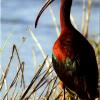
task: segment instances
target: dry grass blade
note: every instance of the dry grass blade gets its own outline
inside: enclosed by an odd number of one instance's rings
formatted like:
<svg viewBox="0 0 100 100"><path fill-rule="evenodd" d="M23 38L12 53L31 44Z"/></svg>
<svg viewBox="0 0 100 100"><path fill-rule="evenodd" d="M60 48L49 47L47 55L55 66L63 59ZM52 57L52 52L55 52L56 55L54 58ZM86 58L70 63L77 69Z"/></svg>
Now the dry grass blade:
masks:
<svg viewBox="0 0 100 100"><path fill-rule="evenodd" d="M14 100L18 100L16 99L18 96L18 92L17 92L14 98Z"/></svg>
<svg viewBox="0 0 100 100"><path fill-rule="evenodd" d="M23 63L21 64L20 58L18 52L17 47L16 49L16 45L13 45L12 53L10 59L10 60L5 71L0 80L0 91L2 89L4 82L4 81L6 78L9 71L12 60L14 56L14 51L16 51L17 56L19 64L21 65L19 66L23 65ZM23 77L23 70L24 66L21 67L22 75Z"/></svg>
<svg viewBox="0 0 100 100"><path fill-rule="evenodd" d="M25 86L24 73L24 62L22 62L21 72L22 71L21 75L22 73L21 78L21 86L22 88L22 85L25 90Z"/></svg>
<svg viewBox="0 0 100 100"><path fill-rule="evenodd" d="M46 55L41 45L33 32L30 27L28 29L32 37L32 38L35 42L38 48L42 54L44 59L46 58ZM47 67L49 67L49 60L47 58L46 63Z"/></svg>
<svg viewBox="0 0 100 100"><path fill-rule="evenodd" d="M92 1L93 0L88 0L88 12L86 14L86 23L85 21L86 25L85 23L84 34L82 34L86 37L88 37L88 32L90 19L91 13Z"/></svg>
<svg viewBox="0 0 100 100"><path fill-rule="evenodd" d="M25 97L32 86L38 77L39 77L40 73L44 66L46 61L47 57L46 58L41 66L33 78L31 82L23 94L20 99L21 100L24 98L25 98Z"/></svg>
<svg viewBox="0 0 100 100"><path fill-rule="evenodd" d="M60 33L57 23L56 18L53 11L51 6L50 5L49 10L53 21L56 31L58 37L60 34Z"/></svg>
<svg viewBox="0 0 100 100"><path fill-rule="evenodd" d="M40 81L38 85L36 87L35 91L33 93L42 87L47 81L47 79L46 79L52 72L53 71L49 72L49 74L47 76L45 75L47 74L43 75L47 77L43 78L45 77L43 77Z"/></svg>
<svg viewBox="0 0 100 100"><path fill-rule="evenodd" d="M57 80L57 77L56 77L53 84L51 91L48 96L47 99L48 100L49 100L49 98L53 92L55 84Z"/></svg>
<svg viewBox="0 0 100 100"><path fill-rule="evenodd" d="M14 51L15 47L15 44L13 47L12 54L10 58L10 60L6 69L0 80L0 91L2 89L4 82L4 81L6 78L9 71L10 65L13 58Z"/></svg>
<svg viewBox="0 0 100 100"><path fill-rule="evenodd" d="M85 0L81 0L83 1L83 6L82 19L82 33L84 33L85 26L86 18L85 20L86 15L86 11Z"/></svg>
<svg viewBox="0 0 100 100"><path fill-rule="evenodd" d="M56 100L58 100L63 92L63 89L55 99Z"/></svg>
<svg viewBox="0 0 100 100"><path fill-rule="evenodd" d="M30 98L31 95L40 88L47 82L47 79L46 79L52 72L51 70L50 72L51 65L47 70L46 72L37 84L34 88L33 90L27 98Z"/></svg>
<svg viewBox="0 0 100 100"><path fill-rule="evenodd" d="M16 52L19 64L20 64L21 68L22 77L21 80L22 78L21 83L21 87L22 85L22 81L25 89L25 84L24 77L23 72L24 74L24 62L21 63L21 62L18 52L16 45L13 46L13 47Z"/></svg>
<svg viewBox="0 0 100 100"><path fill-rule="evenodd" d="M48 87L47 92L46 90L45 97L46 97L51 93L49 92L53 89L52 88L51 84L54 82L57 77L56 75L54 78L50 79L50 80L47 85ZM58 84L53 88L54 90L58 85Z"/></svg>
<svg viewBox="0 0 100 100"><path fill-rule="evenodd" d="M20 67L19 66L18 70L11 83L8 88L5 92L3 98L2 96L2 100L6 99L5 98L8 94L12 87L15 85L14 91L13 90L11 99L14 98L13 94L14 94L17 87L17 83L20 73L20 70L22 75L21 82L23 79L23 83L21 83L21 85L25 84L24 79L24 74L23 76L24 70L24 62L21 63L20 57L19 56L18 51L16 47L16 45L13 45L12 53L10 59L10 60L6 69L4 73L4 75L2 75L0 83L1 87L0 89L2 89L4 82L4 81L6 78L8 74L10 67L12 61L14 56L14 53L15 51L18 59L18 63L19 61ZM16 83L16 84L15 84L15 83Z"/></svg>
<svg viewBox="0 0 100 100"><path fill-rule="evenodd" d="M1 56L3 53L3 52L10 40L13 35L13 33L9 33L7 37L2 46L0 46L0 58ZM0 80L0 92L4 83L5 83L5 89L7 89L7 82L5 78L3 81L2 79L2 83ZM6 74L4 73L1 65L0 64L0 69L2 73L2 75ZM1 32L0 35L1 37Z"/></svg>
<svg viewBox="0 0 100 100"><path fill-rule="evenodd" d="M15 92L17 88L17 84L16 82L14 90L10 99L10 100L14 100L15 97L14 96Z"/></svg>
<svg viewBox="0 0 100 100"><path fill-rule="evenodd" d="M34 89L34 91L31 94L33 93L39 89L46 83L48 82L48 79L47 78L53 72L53 70L51 72L49 72L49 74L47 75L48 72L44 76L46 76L45 78L44 77L40 80L39 84L37 84L37 86L35 87L36 89ZM51 79L51 81L50 82L52 82L52 80L54 80L54 79ZM48 84L47 86L51 84ZM47 75L47 76L46 75Z"/></svg>
<svg viewBox="0 0 100 100"><path fill-rule="evenodd" d="M53 80L55 80L56 77L55 77L49 81L40 95L38 99L39 100L40 100L40 99L45 91ZM47 90L46 95L48 91L49 90ZM45 95L45 97L46 97L46 96Z"/></svg>
<svg viewBox="0 0 100 100"><path fill-rule="evenodd" d="M3 97L3 100L4 100L7 95L8 94L10 90L14 85L17 81L18 76L22 66L22 64L21 64L17 72L10 85L9 86L8 90L6 91Z"/></svg>

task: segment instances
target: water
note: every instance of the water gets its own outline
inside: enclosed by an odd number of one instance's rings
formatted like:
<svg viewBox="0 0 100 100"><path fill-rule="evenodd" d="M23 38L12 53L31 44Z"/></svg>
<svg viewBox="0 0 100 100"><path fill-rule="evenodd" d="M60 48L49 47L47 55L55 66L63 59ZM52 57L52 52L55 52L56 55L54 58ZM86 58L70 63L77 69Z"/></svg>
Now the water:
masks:
<svg viewBox="0 0 100 100"><path fill-rule="evenodd" d="M2 44L1 47L2 47L5 41L11 32L13 34L2 53L1 63L3 70L5 69L9 61L10 55L11 57L12 48L13 44L16 44L21 60L25 62L25 78L28 84L32 78L34 74L34 69L35 71L36 67L42 63L44 59L41 53L31 36L31 35L28 30L28 28L30 25L32 29L41 45L43 49L47 55L51 56L53 44L57 37L56 31L53 25L53 23L52 18L48 9L44 12L39 21L39 23L37 29L34 28L34 22L39 10L42 6L44 2L43 0L2 0L1 3L1 44ZM93 0L93 5L91 18L89 27L89 36L94 36L93 33L99 33L99 13L100 1L98 0ZM82 10L82 6L80 1L78 0L74 0L72 10L72 14L74 17L78 26L80 33L81 31L81 26ZM52 7L55 15L56 16L58 25L59 25L59 9L60 3L56 1L52 4ZM15 74L15 70L18 64L18 62L15 57L15 61L16 60L12 66L11 65L12 70L7 78L7 83L9 83L11 79L11 77ZM35 56L31 56L33 55L33 52ZM23 39L25 40L23 43Z"/></svg>

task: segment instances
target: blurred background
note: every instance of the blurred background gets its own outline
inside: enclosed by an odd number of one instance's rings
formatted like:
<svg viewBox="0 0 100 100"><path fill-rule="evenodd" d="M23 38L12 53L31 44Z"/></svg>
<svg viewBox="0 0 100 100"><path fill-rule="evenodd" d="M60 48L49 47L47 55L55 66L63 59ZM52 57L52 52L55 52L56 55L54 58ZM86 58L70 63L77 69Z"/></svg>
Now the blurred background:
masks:
<svg viewBox="0 0 100 100"><path fill-rule="evenodd" d="M51 4L51 8L47 8L40 18L38 25L36 29L34 27L35 20L37 16L39 11L43 5L45 1L46 0L1 0L1 14L0 18L1 22L0 41L0 62L2 70L2 71L0 69L0 78L2 74L2 73L5 69L9 61L10 55L11 57L12 49L13 45L15 44L18 49L19 55L21 59L21 60L25 62L25 71L24 73L27 85L30 82L33 76L34 72L38 65L40 65L44 60L44 58L36 43L33 38L31 33L30 33L29 29L31 29L34 34L36 39L37 39L41 46L45 54L45 55L49 55L50 58L52 54L52 47L54 43L58 36L57 35L56 29L50 12L50 9L52 9L54 15L56 19L56 23L59 30L60 31L59 11L60 7L60 0L56 0ZM92 0L92 6L90 20L89 26L88 37L91 38L97 42L99 42L100 40L100 0ZM73 5L71 11L71 13L74 19L75 25L76 23L77 28L81 33L82 31L82 23L83 5L83 1L81 0L73 0ZM17 56L16 58L15 56L12 66L11 64L11 69L9 74L7 77L7 83L9 83L12 79L10 78L14 75L16 67L18 64ZM86 10L87 8L87 1L89 0L84 0L85 2ZM0 95L2 95L1 92Z"/></svg>

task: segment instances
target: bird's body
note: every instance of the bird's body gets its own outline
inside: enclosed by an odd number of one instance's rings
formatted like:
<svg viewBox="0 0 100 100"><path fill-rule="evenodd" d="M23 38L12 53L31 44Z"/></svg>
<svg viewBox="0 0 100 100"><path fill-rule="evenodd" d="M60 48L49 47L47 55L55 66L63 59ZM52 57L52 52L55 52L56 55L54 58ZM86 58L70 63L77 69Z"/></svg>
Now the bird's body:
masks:
<svg viewBox="0 0 100 100"><path fill-rule="evenodd" d="M83 100L94 100L96 97L97 92L98 76L98 69L96 61L95 53L92 46L90 44L83 36L82 34L75 29L72 25L70 21L70 13L72 2L72 0L61 0L60 17L61 33L59 37L56 41L53 47L52 60L53 66L58 76L64 84L66 88L68 88L72 90L77 93L79 97ZM43 11L51 2L51 1L55 1L53 0L49 0L49 4L47 1L47 3L40 12L40 14L38 17L36 23L38 20L38 19Z"/></svg>
<svg viewBox="0 0 100 100"><path fill-rule="evenodd" d="M76 92L81 99L82 97L82 100L86 99L87 100L94 100L94 99L96 96L97 91L98 75L98 71L96 62L95 55L94 51L92 47L89 43L79 32L75 31L73 31L72 39L71 40L67 40L66 35L68 33L62 34L65 35L63 38L63 41L62 40L62 36L56 41L53 47L53 51L52 60L54 68L57 74L62 81L65 85L67 87L72 90ZM64 38L65 37L65 40ZM68 42L65 42L66 41ZM89 99L90 98L92 99Z"/></svg>

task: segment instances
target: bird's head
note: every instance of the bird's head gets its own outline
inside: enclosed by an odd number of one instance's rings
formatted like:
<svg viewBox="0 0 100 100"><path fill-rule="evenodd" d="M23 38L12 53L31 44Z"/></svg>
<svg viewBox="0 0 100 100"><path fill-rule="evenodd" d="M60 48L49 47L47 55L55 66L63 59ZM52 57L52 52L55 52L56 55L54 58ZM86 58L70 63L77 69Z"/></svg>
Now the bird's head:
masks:
<svg viewBox="0 0 100 100"><path fill-rule="evenodd" d="M41 9L35 21L35 29L37 27L38 21L41 15L46 8L54 1L56 0L47 0L43 7Z"/></svg>

